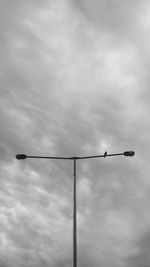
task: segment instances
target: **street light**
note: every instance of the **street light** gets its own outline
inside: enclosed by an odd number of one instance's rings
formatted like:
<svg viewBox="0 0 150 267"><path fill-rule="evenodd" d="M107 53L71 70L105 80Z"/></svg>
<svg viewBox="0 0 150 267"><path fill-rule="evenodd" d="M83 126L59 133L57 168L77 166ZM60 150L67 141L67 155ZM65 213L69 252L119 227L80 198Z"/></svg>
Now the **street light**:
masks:
<svg viewBox="0 0 150 267"><path fill-rule="evenodd" d="M25 159L28 157L24 154L17 154L16 157L18 160Z"/></svg>
<svg viewBox="0 0 150 267"><path fill-rule="evenodd" d="M111 156L120 156L122 155L131 157L135 155L135 152L133 151L126 151L122 153L111 154L107 154L107 152L106 152L102 155L87 156L81 157L61 157L41 156L31 156L24 154L18 154L16 155L16 159L20 160L28 158L46 159L63 160L73 160L74 164L73 177L74 177L73 184L73 267L77 267L77 226L76 207L76 162L77 160L86 159L98 158L103 157L103 158Z"/></svg>
<svg viewBox="0 0 150 267"><path fill-rule="evenodd" d="M133 151L125 151L124 154L124 156L134 156L135 152Z"/></svg>

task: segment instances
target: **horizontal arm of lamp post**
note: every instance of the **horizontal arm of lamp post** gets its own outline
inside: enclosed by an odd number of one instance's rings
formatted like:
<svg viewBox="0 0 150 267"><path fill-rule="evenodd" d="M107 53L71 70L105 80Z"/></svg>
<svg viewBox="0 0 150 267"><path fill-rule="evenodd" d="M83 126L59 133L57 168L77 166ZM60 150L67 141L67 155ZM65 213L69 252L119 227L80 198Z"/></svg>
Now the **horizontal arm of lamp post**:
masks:
<svg viewBox="0 0 150 267"><path fill-rule="evenodd" d="M108 155L106 151L104 154L100 155L87 156L81 157L59 157L55 156L57 157L45 156L33 156L22 154L17 154L16 157L18 160L29 158L35 158L39 159L37 158L44 159L57 159L68 160L72 160L77 159L75 160L82 159L97 158L103 157L103 158L111 156L118 156L122 155L127 156L134 156L135 152L133 151L126 151L122 153L109 154Z"/></svg>
<svg viewBox="0 0 150 267"><path fill-rule="evenodd" d="M128 156L132 157L130 156L134 156L135 152L133 151L126 151L122 153L109 154L108 155L106 151L103 155L86 156L84 157L79 157L79 159L83 159L94 158L104 157L102 158L113 156L120 156L121 155Z"/></svg>
<svg viewBox="0 0 150 267"><path fill-rule="evenodd" d="M53 156L33 156L22 154L17 154L16 157L18 160L29 158L35 158L39 159L37 158L42 159L59 159L70 160L74 158L70 157L59 157L55 156L57 157Z"/></svg>

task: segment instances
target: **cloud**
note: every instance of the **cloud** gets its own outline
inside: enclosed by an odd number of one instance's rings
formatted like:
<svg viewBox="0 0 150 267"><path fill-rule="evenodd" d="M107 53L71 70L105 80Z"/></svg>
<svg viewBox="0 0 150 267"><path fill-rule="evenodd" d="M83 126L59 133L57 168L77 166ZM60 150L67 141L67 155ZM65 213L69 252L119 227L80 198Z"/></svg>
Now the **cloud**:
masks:
<svg viewBox="0 0 150 267"><path fill-rule="evenodd" d="M122 38L125 42L127 41L129 37L132 38L131 34L135 36L133 30L136 30L136 34L138 29L137 24L139 19L139 15L141 11L141 6L143 7L143 5L147 4L147 1L143 1L141 5L140 1L125 1L127 2L121 1L114 1L116 0L108 1L99 1L95 0L91 2L92 1L86 0L82 1L78 0L77 2L77 6L82 10L91 21L94 25L98 26L101 31L104 32L111 34L117 35L118 39Z"/></svg>
<svg viewBox="0 0 150 267"><path fill-rule="evenodd" d="M149 232L146 232L138 239L134 249L132 253L127 262L129 264L126 266L131 266L129 265L136 266L145 266L145 267L149 266L150 261L149 254L150 241L149 240Z"/></svg>
<svg viewBox="0 0 150 267"><path fill-rule="evenodd" d="M148 57L149 49L147 37L149 22L146 10L150 7L147 2L134 1L130 2L108 1L60 1L35 1L14 1L12 6L8 1L2 2L1 21L1 57L0 78L1 82L0 103L1 117L0 145L1 201L0 213L1 223L1 266L16 266L70 266L72 259L72 209L73 163L64 161L31 160L19 161L15 160L15 154L20 153L39 155L74 156L101 154L105 152L122 152L129 149L134 149L137 155L133 158L119 157L81 161L77 162L78 253L79 266L124 266L137 263L138 258L143 259L148 247L148 241L144 243L142 238L149 227L148 207L149 203L149 164L148 160L149 150L149 121L148 117L149 107L149 94Z"/></svg>

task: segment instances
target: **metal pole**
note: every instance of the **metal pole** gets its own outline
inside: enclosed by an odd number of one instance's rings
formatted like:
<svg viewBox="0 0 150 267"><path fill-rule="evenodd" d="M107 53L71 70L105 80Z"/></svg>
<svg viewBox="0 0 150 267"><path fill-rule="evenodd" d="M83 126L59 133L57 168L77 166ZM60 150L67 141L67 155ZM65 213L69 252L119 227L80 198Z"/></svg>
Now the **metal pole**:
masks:
<svg viewBox="0 0 150 267"><path fill-rule="evenodd" d="M87 156L83 157L57 157L46 156L48 157L42 156L33 156L22 154L17 154L16 157L19 161L20 160L28 158L34 158L49 159L53 159L60 160L58 159L67 160L73 160L74 162L74 175L73 173L74 178L73 185L73 267L77 267L77 228L76 203L76 161L79 159L86 159L103 157L114 156L124 155L125 156L134 156L135 152L133 151L126 151L122 153L112 154L107 154L107 152L104 153L104 155Z"/></svg>
<svg viewBox="0 0 150 267"><path fill-rule="evenodd" d="M73 190L73 267L77 267L77 227L76 212L76 162L77 158L75 157L73 158L74 162L74 175Z"/></svg>

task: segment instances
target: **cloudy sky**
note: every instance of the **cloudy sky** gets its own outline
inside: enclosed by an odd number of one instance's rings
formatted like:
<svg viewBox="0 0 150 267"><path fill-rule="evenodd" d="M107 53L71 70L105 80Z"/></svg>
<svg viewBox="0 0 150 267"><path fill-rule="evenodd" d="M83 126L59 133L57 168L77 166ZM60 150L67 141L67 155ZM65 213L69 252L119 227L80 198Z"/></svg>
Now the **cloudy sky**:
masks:
<svg viewBox="0 0 150 267"><path fill-rule="evenodd" d="M149 212L150 194L149 134L150 128L150 94L149 90L150 80L149 74L150 64L150 2L146 0L38 0L0 0L0 162L0 267L70 267L72 263L72 216L73 162L36 159L27 159L23 161L17 161L15 157L16 153L24 153L30 155L53 156L82 156L109 153L119 153L129 149L136 152L135 157L131 158L121 156L112 158L77 161L78 252L78 266L83 267L150 267L150 216Z"/></svg>

